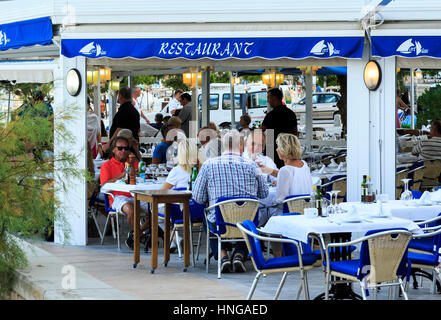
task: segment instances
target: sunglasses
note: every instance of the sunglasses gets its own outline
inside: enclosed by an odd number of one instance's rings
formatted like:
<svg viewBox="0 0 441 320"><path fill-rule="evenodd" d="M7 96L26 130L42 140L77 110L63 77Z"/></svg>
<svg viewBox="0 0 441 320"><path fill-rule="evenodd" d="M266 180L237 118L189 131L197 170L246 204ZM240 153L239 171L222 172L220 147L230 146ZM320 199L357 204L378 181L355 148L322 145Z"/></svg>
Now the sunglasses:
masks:
<svg viewBox="0 0 441 320"><path fill-rule="evenodd" d="M116 148L120 151L124 150L127 151L129 150L129 147L121 146L116 146Z"/></svg>

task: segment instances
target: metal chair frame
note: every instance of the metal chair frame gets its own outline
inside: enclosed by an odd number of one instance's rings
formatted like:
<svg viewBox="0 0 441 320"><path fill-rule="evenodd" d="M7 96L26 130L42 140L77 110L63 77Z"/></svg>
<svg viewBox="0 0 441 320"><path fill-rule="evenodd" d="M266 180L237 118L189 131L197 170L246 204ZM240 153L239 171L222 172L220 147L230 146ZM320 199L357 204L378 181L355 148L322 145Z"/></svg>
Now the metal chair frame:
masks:
<svg viewBox="0 0 441 320"><path fill-rule="evenodd" d="M409 238L408 243L412 237L412 233L408 231L402 230L390 230L369 235L349 242L337 243L331 243L326 246L325 255L326 259L325 282L325 299L328 300L329 298L329 285L335 283L341 283L356 282L358 281L361 289L363 300L367 299L366 295L365 290L373 288L384 286L399 286L406 301L408 298L404 288L402 279L398 277L397 282L398 283L375 284L368 283L369 279L369 275L361 280L355 277L341 273L331 271L330 267L329 248L336 247L343 247L353 245L367 241L371 239L378 238L386 235L399 234L407 235ZM347 280L342 280L334 281L330 280L331 275L346 279ZM376 289L374 292L374 296L376 299ZM367 280L365 283L365 279Z"/></svg>
<svg viewBox="0 0 441 320"><path fill-rule="evenodd" d="M245 241L245 239L236 237L232 238L226 238L222 239L222 235L218 235L217 233L212 233L209 228L207 222L206 243L206 271L208 274L210 256L209 255L209 247L210 249L209 240L212 239L218 239L218 279L222 278L221 277L221 242L230 242ZM258 204L254 213L252 217L248 217L249 220L253 220L256 214L258 214L259 206L264 204L259 201L259 200L247 198L237 198L235 199L231 199L219 202L212 205L204 209L205 219L207 221L207 215L211 210L221 206L229 203L246 202L250 203L251 202ZM210 232L216 236L214 237L210 237ZM228 226L225 228L233 228Z"/></svg>
<svg viewBox="0 0 441 320"><path fill-rule="evenodd" d="M289 272L300 272L301 280L301 284L298 290L296 299L298 300L302 291L303 291L306 300L310 300L308 283L307 278L307 270L313 269L313 266L304 266L302 258L303 250L301 245L299 245L298 241L284 238L276 237L263 236L255 234L244 228L242 224L239 221L236 225L243 234L243 237L247 245L249 251L252 253L250 243L249 245L248 235L260 240L269 242L290 243L296 245L299 261L299 267L291 267L272 269L265 269L259 270L256 265L254 259L252 259L253 265L257 273L247 297L247 300L251 300L257 286L259 280L262 275L274 274L275 273L283 273L282 279L273 300L277 300L283 287Z"/></svg>

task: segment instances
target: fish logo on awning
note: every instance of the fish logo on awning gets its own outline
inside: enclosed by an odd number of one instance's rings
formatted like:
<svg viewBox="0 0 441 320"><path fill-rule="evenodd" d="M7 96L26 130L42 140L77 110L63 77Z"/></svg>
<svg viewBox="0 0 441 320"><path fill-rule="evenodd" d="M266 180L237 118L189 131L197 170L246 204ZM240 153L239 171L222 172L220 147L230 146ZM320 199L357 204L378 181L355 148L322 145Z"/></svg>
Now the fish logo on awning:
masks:
<svg viewBox="0 0 441 320"><path fill-rule="evenodd" d="M412 38L410 38L402 43L396 50L397 51L404 54L408 54L415 53L415 55L419 55L423 53L428 53L428 50L423 48L422 47L421 43L418 41L412 42Z"/></svg>
<svg viewBox="0 0 441 320"><path fill-rule="evenodd" d="M340 50L335 49L334 45L330 42L326 42L325 44L325 40L322 40L317 43L314 46L310 51L312 54L320 56L324 56L327 54L329 55L327 56L332 56L335 54L339 54L340 52Z"/></svg>
<svg viewBox="0 0 441 320"><path fill-rule="evenodd" d="M7 34L1 30L0 31L0 46L5 46L8 42L12 41L7 37Z"/></svg>
<svg viewBox="0 0 441 320"><path fill-rule="evenodd" d="M79 52L86 55L91 55L95 54L95 58L96 57L107 54L105 50L104 52L99 44L97 44L95 46L94 42L90 42L90 43L83 47Z"/></svg>

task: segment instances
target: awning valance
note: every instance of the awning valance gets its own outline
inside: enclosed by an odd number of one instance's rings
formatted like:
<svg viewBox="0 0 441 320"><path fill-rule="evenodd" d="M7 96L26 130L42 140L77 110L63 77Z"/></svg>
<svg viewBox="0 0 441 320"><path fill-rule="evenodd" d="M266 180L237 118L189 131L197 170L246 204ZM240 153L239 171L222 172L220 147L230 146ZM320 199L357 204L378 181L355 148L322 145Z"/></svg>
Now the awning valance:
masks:
<svg viewBox="0 0 441 320"><path fill-rule="evenodd" d="M108 38L102 39L91 38L87 39L61 39L61 51L63 55L69 58L80 56L91 58L130 58L141 59L158 58L168 60L182 58L192 60L204 59L221 60L233 58L233 59L246 60L256 58L261 58L270 60L286 58L295 59L302 59L311 57L324 59L337 57L350 58L362 58L364 36L340 36L338 37L271 37L221 38L143 38L123 39L119 38L113 39Z"/></svg>
<svg viewBox="0 0 441 320"><path fill-rule="evenodd" d="M11 49L17 49L23 47L38 45L48 45L52 44L53 33L51 21L49 17L44 17L35 19L22 21L0 25L0 51Z"/></svg>
<svg viewBox="0 0 441 320"><path fill-rule="evenodd" d="M439 30L432 31L428 30L401 30L394 32L387 30L379 30L371 35L372 55L381 57L398 56L409 58L429 57L436 58L441 58L441 34Z"/></svg>

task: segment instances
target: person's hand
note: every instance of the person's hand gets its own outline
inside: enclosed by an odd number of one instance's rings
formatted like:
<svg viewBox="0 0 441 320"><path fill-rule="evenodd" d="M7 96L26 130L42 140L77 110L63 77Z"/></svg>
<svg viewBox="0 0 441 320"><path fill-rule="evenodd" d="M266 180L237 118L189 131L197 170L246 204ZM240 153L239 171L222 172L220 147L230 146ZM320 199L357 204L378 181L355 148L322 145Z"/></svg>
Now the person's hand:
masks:
<svg viewBox="0 0 441 320"><path fill-rule="evenodd" d="M273 170L273 169L264 165L260 162L256 162L257 164L264 174L268 174L271 175L271 174Z"/></svg>

